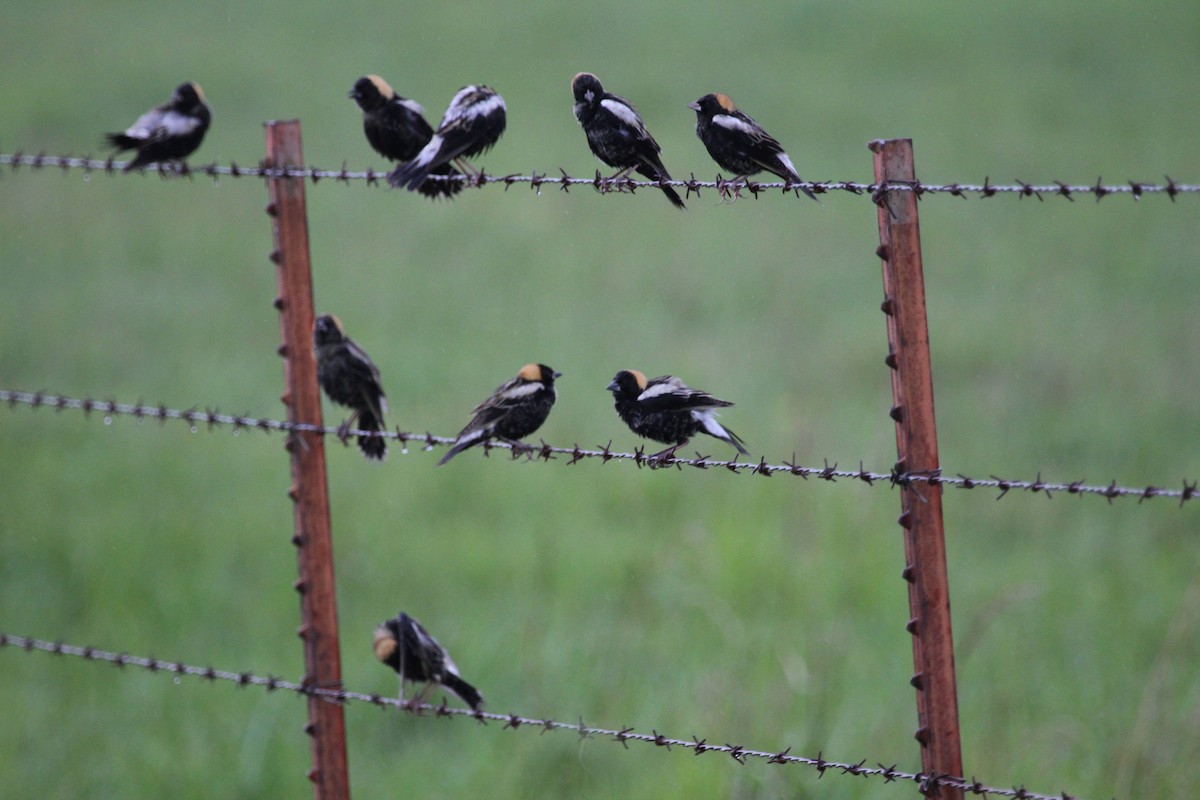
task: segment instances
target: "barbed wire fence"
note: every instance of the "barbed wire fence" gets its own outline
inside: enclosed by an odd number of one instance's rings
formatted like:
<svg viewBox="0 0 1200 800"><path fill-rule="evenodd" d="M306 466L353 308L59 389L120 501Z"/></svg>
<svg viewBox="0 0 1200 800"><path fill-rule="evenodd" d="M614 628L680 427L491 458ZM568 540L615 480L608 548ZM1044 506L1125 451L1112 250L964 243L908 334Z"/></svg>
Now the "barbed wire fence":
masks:
<svg viewBox="0 0 1200 800"><path fill-rule="evenodd" d="M706 188L728 197L776 192L799 196L797 189L804 187L818 194L842 192L879 198L883 191L914 192L920 197L929 194L944 194L965 199L972 195L984 199L1000 195L1035 198L1042 202L1048 195L1073 201L1078 196L1092 196L1098 201L1108 196L1130 196L1136 201L1146 195L1165 195L1174 202L1179 194L1200 194L1200 184L1179 183L1165 175L1161 183L1133 181L1107 185L1098 177L1095 184L1074 184L1058 181L1035 184L1015 179L1013 184L993 184L987 176L982 183L930 183L903 180L882 184L842 180L787 182L762 182L743 179L699 179L693 174L689 179L653 181L601 175L598 170L592 177L574 177L560 167L557 175L546 173L491 175L482 172L472 175L429 175L425 181L461 183L465 188L528 186L535 191L556 187L566 192L575 187L591 187L602 193L633 193L642 188L656 189L667 185L699 196ZM337 169L296 166L276 167L264 161L254 166L212 163L205 165L151 164L144 171L168 178L258 178L262 179L301 178L316 184L323 180L345 183L364 181L369 186L385 185L388 171ZM0 154L0 167L58 170L65 172L81 171L85 174L123 175L129 161L42 153L32 154L18 153Z"/></svg>
<svg viewBox="0 0 1200 800"><path fill-rule="evenodd" d="M875 252L883 264L889 350L885 361L892 375L898 460L888 472L800 464L712 460L708 457L652 459L640 448L632 453L612 451L611 444L589 448L492 442L483 448L505 450L513 457L572 465L586 459L631 462L638 467L711 469L767 477L779 474L897 488L900 492L907 564L902 574L909 586L915 672L910 681L917 692L922 771L914 773L878 764L840 762L742 747L606 728L400 701L342 690L323 443L325 436L348 433L323 424L309 337L313 316L304 185L323 181L380 185L387 173L303 167L298 122L267 123L267 157L256 166L170 164L148 168L164 178L258 178L267 181L276 246L270 257L277 269L286 390L287 420L124 403L0 388L0 399L11 407L48 408L161 421L181 420L196 431L200 426L283 432L293 467L293 486L288 490L296 509L294 544L298 550L306 676L302 682L196 667L0 633L0 647L16 647L182 675L288 690L308 698L310 718L305 730L313 739L313 779L318 799L349 797L342 705L352 701L504 724L503 729L527 726L630 741L730 755L741 764L754 757L775 764L799 764L847 775L913 783L927 796L962 797L966 793L1027 798L1071 797L988 786L963 778L940 500L943 487L998 490L997 500L1013 492L1089 495L1107 498L1176 498L1181 506L1196 498L1197 482L1183 479L1181 489L1156 486L1091 485L1081 481L1016 480L945 475L938 461L932 410L932 388L916 204L926 193L985 199L1001 194L1038 199L1091 197L1162 195L1174 202L1180 194L1200 194L1200 184L1131 181L1124 184L1015 183L1007 185L969 183L927 184L916 179L908 140L874 141L875 181L760 182L738 179L651 181L561 174L431 176L430 180L457 180L472 188L527 186L535 191L589 187L601 193L628 193L670 185L694 194L713 190L724 200L775 193L799 195L800 186L819 194L841 192L869 197L878 208L880 245ZM60 155L0 154L0 166L91 174L122 175L127 162ZM373 434L428 448L451 443L452 437L394 431Z"/></svg>
<svg viewBox="0 0 1200 800"><path fill-rule="evenodd" d="M972 477L958 473L947 475L941 470L920 473L902 472L897 465L887 472L866 470L860 460L858 469L844 469L826 460L822 466L805 466L793 461L777 463L714 459L707 456L685 457L678 454L655 460L642 446L631 452L612 449L611 443L587 447L576 444L569 446L488 440L477 447L486 454L493 450L509 454L510 458L554 462L569 466L588 460L634 464L637 468L658 469L673 468L716 469L739 475L770 477L780 475L837 483L843 479L871 487L895 487L912 484L929 484L967 490L980 489L997 490L996 500L1022 492L1052 497L1056 494L1101 497L1106 499L1137 498L1138 502L1158 498L1177 499L1181 506L1198 498L1198 480L1183 479L1181 489L1152 485L1141 487L1119 485L1115 479L1107 485L1089 484L1083 480L1059 481L1043 479L1040 473L1034 478ZM397 442L405 455L411 445L423 450L452 445L456 437L399 430L381 431L293 422L248 414L233 415L221 412L214 407L181 409L158 405L66 396L51 393L0 389L0 402L14 408L81 411L88 418L97 413L108 424L118 415L164 423L172 421L185 422L191 432L220 430L273 432L286 434L302 432L340 438L375 437Z"/></svg>
<svg viewBox="0 0 1200 800"><path fill-rule="evenodd" d="M255 686L270 692L289 692L338 707L357 702L420 716L428 712L438 718L473 719L480 723L498 722L503 724L502 730L524 728L532 730L573 732L582 738L608 737L628 748L628 742L653 745L669 751L674 747L691 751L698 756L706 753L727 755L743 766L750 759L764 760L769 764L807 766L815 769L820 777L827 773L882 779L885 783L900 782L915 783L923 793L936 794L945 789L956 789L980 796L1014 797L1023 800L1070 800L1067 793L1049 795L1018 787L1006 788L987 785L973 778L969 781L954 776L906 772L892 765L867 766L867 760L844 762L825 759L821 754L811 757L792 754L790 747L778 752L731 744L712 744L705 738L679 739L655 731L647 735L629 727L614 729L542 718L490 712L430 703L346 690L284 680L275 676L225 670L110 651L0 632L0 649L9 647L61 656L75 657L98 664L110 664L118 668L135 667L151 672L215 682L232 683L238 687Z"/></svg>

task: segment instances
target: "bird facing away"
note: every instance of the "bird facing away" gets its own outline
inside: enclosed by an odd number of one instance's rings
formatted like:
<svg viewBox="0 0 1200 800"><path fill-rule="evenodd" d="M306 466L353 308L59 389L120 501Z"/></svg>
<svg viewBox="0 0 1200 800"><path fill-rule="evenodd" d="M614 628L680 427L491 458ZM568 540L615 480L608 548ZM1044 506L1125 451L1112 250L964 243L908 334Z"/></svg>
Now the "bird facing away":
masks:
<svg viewBox="0 0 1200 800"><path fill-rule="evenodd" d="M606 389L613 393L615 410L635 434L672 446L650 457L657 460L669 458L697 432L708 434L732 445L742 454L748 454L740 437L717 422L715 409L732 406L731 402L721 400L707 393L689 388L678 378L666 374L648 381L643 373L636 370L623 370L617 373Z"/></svg>
<svg viewBox="0 0 1200 800"><path fill-rule="evenodd" d="M122 133L109 133L105 135L106 142L119 151L136 150L136 155L123 170L127 172L153 163L182 161L199 147L211 122L211 110L206 103L202 89L197 83L189 82L180 85L167 102L148 111L139 117L135 123Z"/></svg>
<svg viewBox="0 0 1200 800"><path fill-rule="evenodd" d="M315 320L313 331L318 383L333 402L352 409L352 416L340 426L338 435L344 442L356 419L358 428L364 431L382 431L384 425L383 416L387 409L387 401L380 382L379 370L362 348L345 335L340 319L333 315L322 315ZM377 436L359 435L358 440L359 447L368 459L382 460L386 453L386 439Z"/></svg>
<svg viewBox="0 0 1200 800"><path fill-rule="evenodd" d="M399 166L388 177L389 185L396 188L404 187L412 191L420 187L425 178L441 165L454 161L463 171L477 173L465 160L488 150L497 142L506 127L506 106L504 100L495 90L483 85L468 85L455 94L431 139L412 160Z"/></svg>
<svg viewBox="0 0 1200 800"><path fill-rule="evenodd" d="M473 417L457 436L454 444L437 465L442 465L464 450L496 437L514 442L534 433L543 424L556 400L555 380L562 375L545 364L531 363L521 368L516 377L500 386L472 411Z"/></svg>
<svg viewBox="0 0 1200 800"><path fill-rule="evenodd" d="M672 180L660 159L661 148L649 132L634 106L626 100L605 91L597 76L584 72L573 76L572 87L575 101L574 112L585 133L591 150L604 163L619 170L618 177L632 170L652 181ZM664 184L661 189L676 207L684 210L685 206L677 191Z"/></svg>
<svg viewBox="0 0 1200 800"><path fill-rule="evenodd" d="M393 161L406 162L412 160L432 138L434 131L424 117L424 108L416 101L399 96L385 80L377 75L368 75L358 79L348 94L361 108L364 132L370 146L383 157ZM422 183L418 189L421 194L432 198L452 196L462 190L462 182L436 180ZM450 164L444 164L431 170L432 175L459 175Z"/></svg>
<svg viewBox="0 0 1200 800"><path fill-rule="evenodd" d="M706 95L688 106L695 111L697 116L696 133L713 159L720 167L733 173L737 179L756 174L765 170L791 183L798 183L802 181L789 157L776 139L771 136L754 120L736 107L728 96L719 93ZM815 195L806 187L796 187L815 201Z"/></svg>
<svg viewBox="0 0 1200 800"><path fill-rule="evenodd" d="M425 684L413 700L420 703L433 686L441 685L453 692L475 711L479 710L484 699L477 689L461 678L457 667L447 652L419 622L403 612L378 625L374 631L373 648L377 658L400 675L400 699L404 700L404 682Z"/></svg>

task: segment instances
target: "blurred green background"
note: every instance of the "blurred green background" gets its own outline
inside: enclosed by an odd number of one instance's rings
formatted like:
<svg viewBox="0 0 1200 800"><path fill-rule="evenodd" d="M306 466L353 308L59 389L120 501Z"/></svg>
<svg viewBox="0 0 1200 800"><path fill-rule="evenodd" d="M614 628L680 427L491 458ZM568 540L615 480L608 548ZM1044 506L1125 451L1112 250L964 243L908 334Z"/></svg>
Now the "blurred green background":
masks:
<svg viewBox="0 0 1200 800"><path fill-rule="evenodd" d="M478 164L490 172L591 174L598 167L571 112L570 76L587 69L639 107L675 177L715 175L685 104L710 91L725 91L785 144L804 178L871 180L870 138L913 137L919 177L936 182L1200 180L1200 5L1060 3L565 3L483 4L18 2L6 8L0 50L0 150L101 155L100 134L122 129L184 79L203 84L215 123L194 162L257 163L267 118L300 118L309 164L379 169L347 91L359 75L378 72L437 119L451 94L469 81L496 86L509 102L508 133ZM394 693L396 678L370 655L371 627L402 608L420 618L449 649L495 711L521 713L920 769L897 496L886 487L608 466L517 463L472 451L435 471L438 452L393 449L382 467L331 441L328 448L346 687ZM678 213L654 190L627 196L488 188L437 205L409 194L327 181L307 190L318 311L335 311L382 369L395 427L453 435L478 400L532 359L562 370L558 405L539 435L556 444L636 446L603 388L620 367L671 374L737 403L722 419L767 460L888 469L895 456L874 205L850 194L721 202L709 191ZM1200 474L1200 377L1197 197L958 200L942 194L921 203L942 464L949 473L1176 486ZM1172 796L1200 786L1200 582L1196 505L949 491L945 503L966 772L990 783L1095 797ZM297 679L302 673L283 438L17 408L0 414L0 630ZM0 175L0 387L280 416L282 380L266 189L260 181L9 172ZM305 797L309 754L300 699L0 650L0 780L8 797ZM871 797L911 794L912 788L645 748L347 708L354 796ZM725 445L704 440L702 452L725 458Z"/></svg>

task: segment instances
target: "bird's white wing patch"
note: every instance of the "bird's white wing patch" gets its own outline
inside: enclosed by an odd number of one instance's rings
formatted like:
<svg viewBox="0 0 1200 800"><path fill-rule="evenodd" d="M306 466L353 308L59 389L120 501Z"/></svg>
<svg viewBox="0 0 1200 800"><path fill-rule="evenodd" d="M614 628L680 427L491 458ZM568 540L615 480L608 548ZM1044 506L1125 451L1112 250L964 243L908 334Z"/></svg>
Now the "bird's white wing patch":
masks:
<svg viewBox="0 0 1200 800"><path fill-rule="evenodd" d="M679 394L683 394L689 391L685 384L679 379L673 376L667 379L649 386L646 390L641 393L637 399L642 401L666 395Z"/></svg>
<svg viewBox="0 0 1200 800"><path fill-rule="evenodd" d="M504 111L506 107L503 98L499 94L489 90L487 96L481 100L472 101L473 97L478 95L482 92L481 87L470 85L460 90L452 99L441 121L439 128L443 128L458 119L471 119L489 114L499 109Z"/></svg>
<svg viewBox="0 0 1200 800"><path fill-rule="evenodd" d="M184 115L174 111L167 111L162 115L154 135L163 136L181 136L193 132L201 123L199 118Z"/></svg>
<svg viewBox="0 0 1200 800"><path fill-rule="evenodd" d="M468 85L459 90L453 97L448 106L442 121L443 125L451 115L456 112L465 101L468 96L477 90L477 87L473 85Z"/></svg>
<svg viewBox="0 0 1200 800"><path fill-rule="evenodd" d="M492 94L484 100L473 104L466 109L465 117L469 119L479 117L487 116L498 110L506 111L506 106L504 100L499 94Z"/></svg>
<svg viewBox="0 0 1200 800"><path fill-rule="evenodd" d="M523 398L531 395L543 388L541 383L533 381L518 384L506 389L498 395L499 397L506 400Z"/></svg>
<svg viewBox="0 0 1200 800"><path fill-rule="evenodd" d="M758 131L756 127L736 117L725 114L718 114L713 117L713 123L719 126L730 130L742 132L751 135L757 135Z"/></svg>
<svg viewBox="0 0 1200 800"><path fill-rule="evenodd" d="M611 113L622 122L638 131L644 131L645 127L640 117L632 107L625 103L610 98L601 100L600 105Z"/></svg>
<svg viewBox="0 0 1200 800"><path fill-rule="evenodd" d="M154 134L155 130L160 126L164 112L158 109L154 109L140 116L133 125L125 131L125 135L132 138L144 140L151 138Z"/></svg>
<svg viewBox="0 0 1200 800"><path fill-rule="evenodd" d="M397 101L399 105L403 106L416 114L423 115L425 111L424 107L419 103L411 99L405 99Z"/></svg>

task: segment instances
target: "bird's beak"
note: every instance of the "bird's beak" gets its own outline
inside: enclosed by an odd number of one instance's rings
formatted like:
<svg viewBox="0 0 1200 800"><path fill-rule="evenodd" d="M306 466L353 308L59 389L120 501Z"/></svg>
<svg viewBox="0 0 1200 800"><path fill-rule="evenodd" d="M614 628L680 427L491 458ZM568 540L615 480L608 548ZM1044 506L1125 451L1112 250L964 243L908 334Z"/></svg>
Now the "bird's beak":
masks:
<svg viewBox="0 0 1200 800"><path fill-rule="evenodd" d="M562 376L562 372L554 371L552 374L552 378L556 379L560 378Z"/></svg>
<svg viewBox="0 0 1200 800"><path fill-rule="evenodd" d="M689 103L687 107L693 110L698 112L700 111L700 107L698 102Z"/></svg>
<svg viewBox="0 0 1200 800"><path fill-rule="evenodd" d="M614 392L618 390L618 385L615 379L607 385L606 389L609 391Z"/></svg>
<svg viewBox="0 0 1200 800"><path fill-rule="evenodd" d="M356 91L352 88L348 93L348 97L352 98L357 99L358 95Z"/></svg>

